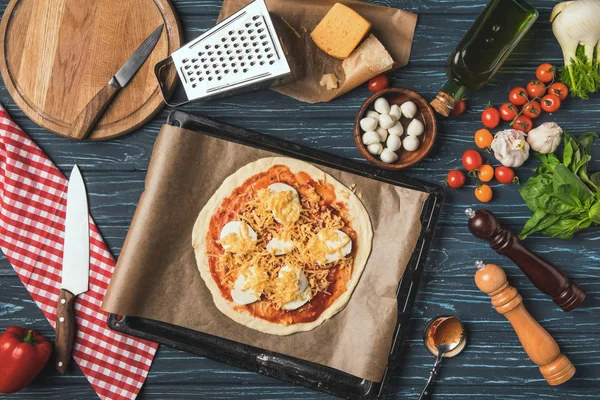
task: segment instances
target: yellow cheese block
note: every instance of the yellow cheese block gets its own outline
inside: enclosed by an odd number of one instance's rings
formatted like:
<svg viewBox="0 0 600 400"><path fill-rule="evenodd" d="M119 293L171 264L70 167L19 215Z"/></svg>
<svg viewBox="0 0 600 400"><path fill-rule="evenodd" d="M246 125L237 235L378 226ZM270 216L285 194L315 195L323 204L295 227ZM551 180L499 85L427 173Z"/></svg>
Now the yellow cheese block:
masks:
<svg viewBox="0 0 600 400"><path fill-rule="evenodd" d="M349 56L369 31L372 24L350 8L337 2L329 11L312 32L311 37L317 46L326 53L336 58L343 59Z"/></svg>

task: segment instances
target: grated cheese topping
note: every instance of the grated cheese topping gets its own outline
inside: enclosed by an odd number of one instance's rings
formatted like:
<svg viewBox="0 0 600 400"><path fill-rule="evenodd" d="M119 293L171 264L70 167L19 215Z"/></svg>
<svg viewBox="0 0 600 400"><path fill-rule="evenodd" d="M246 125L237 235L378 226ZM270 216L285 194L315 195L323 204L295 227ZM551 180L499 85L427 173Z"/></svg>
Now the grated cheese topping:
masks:
<svg viewBox="0 0 600 400"><path fill-rule="evenodd" d="M340 240L339 234L346 226L337 209L323 205L321 198L313 188L308 188L298 201L293 201L298 194L288 191L273 192L265 189L259 190L237 215L236 219L257 233L257 240L253 241L247 233L242 231L240 235L230 234L221 239L221 244L228 244L223 253L212 255L219 258L216 266L223 287L232 289L239 276L243 275L245 283L241 289L259 294L278 310L288 311L299 307L297 302L302 301L302 305L319 293L327 290L331 283L329 275L332 268L352 268L352 257L342 256L341 250L352 240L344 233L345 240ZM291 250L282 254L267 246L274 238L278 241L278 247L285 243ZM333 262L327 262L332 254L337 254L339 259Z"/></svg>

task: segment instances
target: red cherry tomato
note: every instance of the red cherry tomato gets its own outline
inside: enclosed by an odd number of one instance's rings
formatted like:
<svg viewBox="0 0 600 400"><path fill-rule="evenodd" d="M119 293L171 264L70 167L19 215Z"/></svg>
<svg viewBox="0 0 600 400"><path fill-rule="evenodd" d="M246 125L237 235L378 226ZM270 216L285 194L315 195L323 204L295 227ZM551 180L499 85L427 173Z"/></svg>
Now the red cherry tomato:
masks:
<svg viewBox="0 0 600 400"><path fill-rule="evenodd" d="M504 166L500 166L495 169L495 177L497 181L503 184L505 184L518 183L518 179L515 175L514 171L509 167Z"/></svg>
<svg viewBox="0 0 600 400"><path fill-rule="evenodd" d="M377 92L382 90L388 87L389 85L389 78L384 74L380 74L369 80L368 87L371 92Z"/></svg>
<svg viewBox="0 0 600 400"><path fill-rule="evenodd" d="M528 98L526 89L522 87L516 87L510 91L509 96L509 101L514 105L519 106L523 105L528 102L529 98Z"/></svg>
<svg viewBox="0 0 600 400"><path fill-rule="evenodd" d="M479 152L473 149L469 149L464 152L462 156L462 164L467 171L472 171L480 168L483 164L483 160Z"/></svg>
<svg viewBox="0 0 600 400"><path fill-rule="evenodd" d="M511 121L516 117L518 112L516 107L511 103L505 103L500 107L499 111L500 113L500 118L505 121Z"/></svg>
<svg viewBox="0 0 600 400"><path fill-rule="evenodd" d="M481 119L484 126L488 128L492 129L498 126L500 119L500 115L499 110L493 107L488 107L482 112Z"/></svg>
<svg viewBox="0 0 600 400"><path fill-rule="evenodd" d="M530 82L529 82L526 89L527 91L528 96L532 99L537 97L541 97L545 94L546 85L542 82L538 80L534 80Z"/></svg>
<svg viewBox="0 0 600 400"><path fill-rule="evenodd" d="M458 116L464 113L466 109L466 103L464 99L459 99L454 103L454 107L452 112L451 113L452 116Z"/></svg>
<svg viewBox="0 0 600 400"><path fill-rule="evenodd" d="M533 124L532 120L528 116L522 115L518 117L517 117L512 125L514 129L517 129L527 133L532 129L533 125Z"/></svg>
<svg viewBox="0 0 600 400"><path fill-rule="evenodd" d="M482 185L477 186L474 192L477 199L481 202L487 203L488 202L492 200L493 194L491 187L486 184L482 184Z"/></svg>
<svg viewBox="0 0 600 400"><path fill-rule="evenodd" d="M540 81L546 83L551 82L554 78L555 72L555 68L552 64L546 63L542 63L544 64L539 65L536 71L536 78Z"/></svg>
<svg viewBox="0 0 600 400"><path fill-rule="evenodd" d="M458 170L452 170L447 173L447 175L446 182L449 187L453 189L456 189L461 187L465 184L466 180L465 174L462 171Z"/></svg>
<svg viewBox="0 0 600 400"><path fill-rule="evenodd" d="M561 101L559 97L555 95L551 94L550 94L543 97L541 102L541 106L544 111L551 113L556 111L560 109L561 103Z"/></svg>
<svg viewBox="0 0 600 400"><path fill-rule="evenodd" d="M550 86L548 90L548 94L550 94L558 96L561 101L563 101L567 98L569 91L568 87L563 83L559 82L556 82L551 85Z"/></svg>
<svg viewBox="0 0 600 400"><path fill-rule="evenodd" d="M532 100L524 106L523 107L523 115L533 119L538 118L541 113L541 109L540 102L536 101L537 100Z"/></svg>

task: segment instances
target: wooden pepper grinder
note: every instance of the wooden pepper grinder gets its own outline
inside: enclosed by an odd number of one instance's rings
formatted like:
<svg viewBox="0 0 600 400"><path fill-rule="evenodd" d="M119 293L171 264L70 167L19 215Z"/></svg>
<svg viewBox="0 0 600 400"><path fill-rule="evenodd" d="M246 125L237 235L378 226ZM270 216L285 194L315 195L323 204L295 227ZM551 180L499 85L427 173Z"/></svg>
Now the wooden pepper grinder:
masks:
<svg viewBox="0 0 600 400"><path fill-rule="evenodd" d="M558 345L549 333L531 316L522 303L522 298L515 288L509 285L504 270L497 265L491 264L484 265L481 260L476 263L478 270L475 276L475 281L479 289L490 296L492 304L498 312L506 317L513 327L524 349L532 361L538 365L541 373L550 385L554 386L559 385L569 380L575 373L576 369L567 357L561 353Z"/></svg>
<svg viewBox="0 0 600 400"><path fill-rule="evenodd" d="M580 305L585 298L585 292L572 282L554 265L526 248L515 234L509 230L501 227L499 222L495 215L488 210L482 209L475 212L470 208L465 211L469 218L468 226L472 234L479 238L488 240L492 249L514 261L536 287L545 294L552 296L554 302L565 311L571 311Z"/></svg>

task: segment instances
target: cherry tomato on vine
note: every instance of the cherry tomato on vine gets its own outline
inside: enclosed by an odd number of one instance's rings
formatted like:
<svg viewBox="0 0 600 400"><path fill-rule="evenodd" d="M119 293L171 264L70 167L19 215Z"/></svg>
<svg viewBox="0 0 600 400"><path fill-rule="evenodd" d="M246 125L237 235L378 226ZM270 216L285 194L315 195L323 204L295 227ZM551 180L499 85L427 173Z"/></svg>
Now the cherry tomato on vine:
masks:
<svg viewBox="0 0 600 400"><path fill-rule="evenodd" d="M526 104L523 108L523 115L524 115L530 118L534 119L540 116L541 112L541 107L540 102L536 101L537 100L533 100Z"/></svg>
<svg viewBox="0 0 600 400"><path fill-rule="evenodd" d="M528 116L522 115L518 117L517 117L514 122L512 126L516 129L523 131L523 132L528 133L532 128L533 127L533 123L531 119Z"/></svg>
<svg viewBox="0 0 600 400"><path fill-rule="evenodd" d="M544 83L538 80L534 80L529 82L526 88L528 96L533 99L534 98L543 96L545 92L546 86Z"/></svg>
<svg viewBox="0 0 600 400"><path fill-rule="evenodd" d="M477 199L481 202L487 203L488 202L492 199L493 195L493 193L491 187L486 184L482 184L477 186L474 192Z"/></svg>
<svg viewBox="0 0 600 400"><path fill-rule="evenodd" d="M563 101L567 98L569 91L567 86L563 83L559 82L556 82L551 85L550 86L548 90L548 94L550 94L558 96L561 101Z"/></svg>
<svg viewBox="0 0 600 400"><path fill-rule="evenodd" d="M488 128L492 129L498 126L500 119L500 114L497 108L489 106L482 112L481 119L484 126Z"/></svg>
<svg viewBox="0 0 600 400"><path fill-rule="evenodd" d="M551 113L556 111L560 109L561 103L561 99L557 96L552 94L548 94L542 98L541 105L542 109L547 112Z"/></svg>
<svg viewBox="0 0 600 400"><path fill-rule="evenodd" d="M458 116L464 113L466 109L466 103L464 99L459 99L454 103L454 107L453 110L450 115L454 116Z"/></svg>
<svg viewBox="0 0 600 400"><path fill-rule="evenodd" d="M490 147L493 140L493 136L491 132L487 129L479 129L475 134L474 138L475 144L476 144L478 148L485 149Z"/></svg>
<svg viewBox="0 0 600 400"><path fill-rule="evenodd" d="M483 159L478 151L473 149L469 149L464 152L462 156L462 164L467 171L472 171L477 169L481 167L483 163Z"/></svg>
<svg viewBox="0 0 600 400"><path fill-rule="evenodd" d="M516 107L511 103L504 103L500 108L499 110L500 114L500 118L504 121L512 121L517 115L518 111Z"/></svg>
<svg viewBox="0 0 600 400"><path fill-rule="evenodd" d="M369 80L368 85L368 89L372 92L377 92L382 90L388 87L389 85L389 79L385 74L381 74L376 76Z"/></svg>
<svg viewBox="0 0 600 400"><path fill-rule="evenodd" d="M466 180L465 174L462 171L458 170L450 170L447 174L446 182L449 187L453 189L457 189L461 187L465 184Z"/></svg>
<svg viewBox="0 0 600 400"><path fill-rule="evenodd" d="M514 171L509 167L504 166L500 166L495 169L495 177L497 181L503 184L505 184L518 183L518 179L515 175Z"/></svg>
<svg viewBox="0 0 600 400"><path fill-rule="evenodd" d="M552 64L546 63L542 63L544 64L539 65L537 69L536 70L536 78L540 81L546 83L550 82L554 79L555 73L555 68Z"/></svg>
<svg viewBox="0 0 600 400"><path fill-rule="evenodd" d="M478 170L477 176L480 181L485 182L490 182L494 177L494 169L491 165L487 164L483 164Z"/></svg>
<svg viewBox="0 0 600 400"><path fill-rule="evenodd" d="M510 91L509 96L509 101L514 105L519 106L523 105L528 102L529 99L527 93L526 89L522 87L515 87Z"/></svg>

